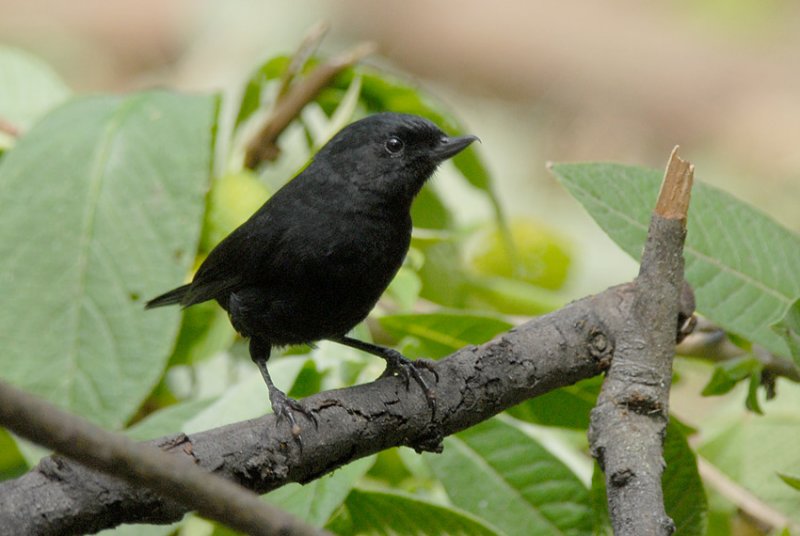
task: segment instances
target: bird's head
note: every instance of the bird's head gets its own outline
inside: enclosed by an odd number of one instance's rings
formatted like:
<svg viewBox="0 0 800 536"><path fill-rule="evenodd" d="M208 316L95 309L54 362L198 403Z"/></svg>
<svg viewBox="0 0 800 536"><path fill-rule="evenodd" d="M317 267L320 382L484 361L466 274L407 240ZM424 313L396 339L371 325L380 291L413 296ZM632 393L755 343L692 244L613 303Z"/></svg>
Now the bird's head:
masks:
<svg viewBox="0 0 800 536"><path fill-rule="evenodd" d="M364 192L372 192L392 202L401 201L410 203L440 163L458 154L478 138L471 135L451 138L432 122L419 116L393 113L379 113L352 123L335 135L319 152L315 158L315 162L332 166L334 172Z"/></svg>

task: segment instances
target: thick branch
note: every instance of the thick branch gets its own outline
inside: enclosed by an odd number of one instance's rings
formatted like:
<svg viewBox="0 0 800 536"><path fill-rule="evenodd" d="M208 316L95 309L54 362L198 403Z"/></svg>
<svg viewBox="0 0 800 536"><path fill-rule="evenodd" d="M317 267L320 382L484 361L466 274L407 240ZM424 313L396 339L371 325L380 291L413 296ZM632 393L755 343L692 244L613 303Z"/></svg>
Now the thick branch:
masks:
<svg viewBox="0 0 800 536"><path fill-rule="evenodd" d="M598 374L608 367L634 303L633 285L626 284L573 303L556 312L535 319L478 347L467 347L434 364L439 380L435 387L438 398L437 412L433 419L424 395L414 381L407 392L402 380L393 376L351 388L320 393L302 401L319 419L319 428L306 424L303 431L303 450L299 449L286 423L276 423L273 414L196 434L162 438L154 442L176 456L190 457L200 466L262 494L290 482L308 482L347 463L388 448L403 445L430 450L440 448L441 438L469 427L527 399ZM58 457L48 457L25 476L0 484L0 526L18 534L71 534L89 532L132 522L167 523L179 519L186 510L176 503Z"/></svg>
<svg viewBox="0 0 800 536"><path fill-rule="evenodd" d="M322 533L291 515L259 500L258 496L228 480L212 474L196 466L190 458L174 457L151 445L137 443L122 435L106 431L77 416L65 412L45 401L0 381L0 424L21 436L54 450L86 465L118 477L135 486L141 485L179 502L185 507L250 535L314 535ZM4 523L0 528L1 534L23 534Z"/></svg>
<svg viewBox="0 0 800 536"><path fill-rule="evenodd" d="M643 254L639 274L634 286L633 314L628 318L618 337L614 359L592 415L589 436L593 454L605 472L611 521L616 535L670 535L675 526L664 510L661 480L664 465L663 444L668 418L668 401L676 339L675 318L681 314L682 293L684 289L682 252L686 231L686 222L693 172L692 166L676 157L676 148L671 155Z"/></svg>

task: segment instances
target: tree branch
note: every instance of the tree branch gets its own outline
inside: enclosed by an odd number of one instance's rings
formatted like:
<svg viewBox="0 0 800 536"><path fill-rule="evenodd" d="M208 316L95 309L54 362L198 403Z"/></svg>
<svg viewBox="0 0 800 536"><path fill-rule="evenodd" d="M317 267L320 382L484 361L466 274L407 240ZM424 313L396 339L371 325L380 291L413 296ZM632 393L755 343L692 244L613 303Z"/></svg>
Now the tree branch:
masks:
<svg viewBox="0 0 800 536"><path fill-rule="evenodd" d="M261 536L282 535L310 536L324 533L275 507L263 502L251 491L196 466L190 457L172 456L148 444L137 443L120 434L109 432L92 424L83 418L68 413L43 400L0 381L0 423L14 433L54 450L83 464L120 478L133 485L140 485L177 501L186 508L248 534ZM20 531L11 524L2 523L0 530L2 534L34 534L30 529Z"/></svg>
<svg viewBox="0 0 800 536"><path fill-rule="evenodd" d="M439 450L442 437L463 430L529 398L601 373L606 370L619 349L617 342L634 311L634 284L625 284L575 302L553 313L534 319L478 347L469 346L436 363L438 407L433 417L417 382L411 382L408 389L399 377L387 377L365 385L321 393L304 399L303 404L319 418L318 430L308 423L303 429L303 449L299 448L286 423L276 423L274 414L187 436L180 434L152 442L176 457L187 457L206 470L237 482L260 494L292 482L306 483L349 462L395 446L406 445L421 450ZM187 509L177 503L54 455L42 460L36 468L14 480L0 483L0 526L15 534L65 535L95 531L128 522L167 523L180 519Z"/></svg>
<svg viewBox="0 0 800 536"><path fill-rule="evenodd" d="M373 52L375 48L374 43L361 43L352 49L321 64L309 73L302 81L289 85L291 78L284 78L274 109L262 126L246 147L244 166L249 169L255 169L264 161L277 159L280 151L276 143L279 136L304 107L310 102L340 73ZM297 68L300 58L307 59L308 50L324 35L324 27L318 27L305 41L293 58L291 65Z"/></svg>
<svg viewBox="0 0 800 536"><path fill-rule="evenodd" d="M747 355L749 352L731 342L725 330L703 318L699 318L695 331L678 345L677 353L684 356L697 358L716 363L733 359ZM773 354L759 345L754 344L751 352L755 358L761 362L765 371L772 377L784 377L793 382L800 383L800 368L792 360Z"/></svg>
<svg viewBox="0 0 800 536"><path fill-rule="evenodd" d="M727 476L712 464L698 455L698 470L705 484L713 488L730 501L742 512L764 529L765 533L775 530L787 529L800 532L800 525L757 497Z"/></svg>
<svg viewBox="0 0 800 536"><path fill-rule="evenodd" d="M633 287L632 315L628 318L617 339L617 350L595 407L592 411L589 435L592 452L605 472L610 516L615 535L670 535L674 530L674 524L664 510L661 480L664 465L663 444L668 418L668 405L673 359L676 344L675 319L680 313L684 285L682 252L686 231L686 221L693 175L693 166L677 157L677 146L671 154L658 200L651 222L638 276Z"/></svg>

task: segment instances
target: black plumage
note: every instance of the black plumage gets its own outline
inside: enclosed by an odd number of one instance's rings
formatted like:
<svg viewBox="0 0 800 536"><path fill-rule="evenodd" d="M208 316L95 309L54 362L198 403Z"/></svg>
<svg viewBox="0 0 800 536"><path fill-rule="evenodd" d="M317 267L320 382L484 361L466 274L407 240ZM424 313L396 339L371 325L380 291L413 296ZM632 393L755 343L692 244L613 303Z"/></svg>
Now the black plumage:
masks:
<svg viewBox="0 0 800 536"><path fill-rule="evenodd" d="M418 116L384 113L367 117L342 129L316 154L309 166L272 196L257 212L216 246L201 265L191 282L148 301L146 308L175 304L185 307L214 299L228 312L233 325L240 334L251 339L250 352L268 386L274 413L288 418L297 432L291 408L313 418L311 414L273 385L265 366L272 347L328 339L367 351L387 360L387 374L401 373L418 381L433 404L434 396L412 364L396 351L346 337L347 332L367 316L402 264L410 243L412 224L409 210L415 196L440 163L453 156L475 141L475 136L449 137L431 122Z"/></svg>

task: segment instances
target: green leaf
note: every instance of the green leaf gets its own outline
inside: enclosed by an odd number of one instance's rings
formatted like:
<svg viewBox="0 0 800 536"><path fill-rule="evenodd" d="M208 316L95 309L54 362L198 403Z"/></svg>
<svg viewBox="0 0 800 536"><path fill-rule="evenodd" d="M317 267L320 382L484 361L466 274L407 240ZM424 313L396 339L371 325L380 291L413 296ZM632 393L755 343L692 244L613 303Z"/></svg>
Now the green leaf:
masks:
<svg viewBox="0 0 800 536"><path fill-rule="evenodd" d="M748 393L745 402L746 408L755 413L763 416L763 411L761 408L758 398L758 389L761 384L762 375L760 369L749 376Z"/></svg>
<svg viewBox="0 0 800 536"><path fill-rule="evenodd" d="M28 469L28 465L19 450L13 436L4 428L0 428L0 481L16 477L24 473Z"/></svg>
<svg viewBox="0 0 800 536"><path fill-rule="evenodd" d="M703 388L702 395L707 396L721 395L729 392L741 381L749 378L755 373L759 373L763 367L762 363L752 355L748 355L721 362L715 366L712 376L707 385Z"/></svg>
<svg viewBox="0 0 800 536"><path fill-rule="evenodd" d="M404 489L404 483L411 482L418 484L425 480L431 481L430 472L422 459L415 452L413 455L420 464L413 467L415 469L421 466L427 471L427 475L416 478L410 467L405 463L403 454L401 454L402 447L385 449L376 455L375 464L371 467L367 475L371 481L380 481L380 484L389 487L406 491L412 491Z"/></svg>
<svg viewBox="0 0 800 536"><path fill-rule="evenodd" d="M699 536L705 534L706 518L708 509L708 505L702 481L698 471L696 457L689 445L678 424L671 421L667 428L667 433L664 446L664 457L666 466L662 480L665 506L667 513L673 520L676 526L675 536Z"/></svg>
<svg viewBox="0 0 800 536"><path fill-rule="evenodd" d="M508 410L509 414L521 420L548 426L555 426L583 430L588 429L590 412L595 405L603 381L603 377L594 377L569 386L554 390L544 395L530 399Z"/></svg>
<svg viewBox="0 0 800 536"><path fill-rule="evenodd" d="M430 185L425 185L413 202L411 210L412 220L416 228L439 229L446 229L452 227L453 220L449 210L443 202L438 194Z"/></svg>
<svg viewBox="0 0 800 536"><path fill-rule="evenodd" d="M703 484L698 471L696 456L689 446L685 436L681 432L681 425L670 422L668 426L664 446L664 458L666 465L662 479L662 487L666 512L676 525L675 536L700 536L706 534L705 530L708 505ZM596 463L592 481L592 501L596 526L599 534L611 534L605 483L605 478Z"/></svg>
<svg viewBox="0 0 800 536"><path fill-rule="evenodd" d="M263 380L252 364L252 374L247 375L238 382L232 385L217 399L203 410L198 412L183 424L181 431L188 433L194 433L231 423L261 416L269 412L270 405L267 388ZM285 392L289 392L308 359L308 356L283 356L269 361L269 372L276 386ZM309 425L306 421L300 421L300 426Z"/></svg>
<svg viewBox="0 0 800 536"><path fill-rule="evenodd" d="M496 536L501 534L468 514L454 509L430 503L405 494L360 490L356 489L351 492L347 499L344 510L339 512L326 528L337 534L380 535L404 536L433 535L476 536Z"/></svg>
<svg viewBox="0 0 800 536"><path fill-rule="evenodd" d="M198 414L205 410L215 402L214 398L195 400L178 403L156 411L129 428L125 430L125 434L138 441L144 441L175 433L183 429L185 424Z"/></svg>
<svg viewBox="0 0 800 536"><path fill-rule="evenodd" d="M269 493L264 496L267 501L296 516L314 526L321 527L330 519L333 514L345 501L354 485L370 468L375 461L375 457L371 456L351 463L331 473L304 485L291 483Z"/></svg>
<svg viewBox="0 0 800 536"><path fill-rule="evenodd" d="M486 342L496 335L511 328L512 324L498 318L473 314L452 312L450 313L414 314L391 315L382 317L378 320L382 327L395 337L400 338L407 336L415 337L422 342L422 351L429 357L442 357L468 345L473 344L477 345Z"/></svg>
<svg viewBox="0 0 800 536"><path fill-rule="evenodd" d="M270 82L278 79L288 67L290 63L290 58L285 55L280 55L267 60L258 67L253 73L245 85L235 123L235 128L248 119L262 106L262 96L267 84Z"/></svg>
<svg viewBox="0 0 800 536"><path fill-rule="evenodd" d="M485 520L509 535L573 535L592 534L592 519L589 492L575 475L558 459L533 439L513 426L497 419L492 419L446 439L444 452L439 455L424 455L445 488L453 504Z"/></svg>
<svg viewBox="0 0 800 536"><path fill-rule="evenodd" d="M0 163L0 290L4 307L0 309L1 375L13 383L107 427L119 428L136 410L161 376L177 331L180 313L176 308L145 313L143 299L177 285L189 270L197 244L211 160L217 100L209 96L188 96L162 92L149 92L122 97L90 97L73 100L44 117Z"/></svg>
<svg viewBox="0 0 800 536"><path fill-rule="evenodd" d="M800 367L800 299L796 299L789 307L781 320L772 326L773 330L784 338L790 350L790 353L795 363Z"/></svg>
<svg viewBox="0 0 800 536"><path fill-rule="evenodd" d="M562 294L518 280L503 277L469 276L465 281L463 290L466 303L471 309L482 310L494 310L505 314L533 316L549 313L562 307L566 301Z"/></svg>
<svg viewBox="0 0 800 536"><path fill-rule="evenodd" d="M788 485L796 490L800 490L800 477L792 476L784 474L778 473L778 476Z"/></svg>
<svg viewBox="0 0 800 536"><path fill-rule="evenodd" d="M52 68L38 58L22 50L0 45L0 117L24 133L42 116L48 111L69 98L70 91Z"/></svg>
<svg viewBox="0 0 800 536"><path fill-rule="evenodd" d="M391 297L397 305L401 311L411 311L418 300L421 287L421 282L419 277L416 272L407 267L403 266L397 273L387 289L387 295Z"/></svg>
<svg viewBox="0 0 800 536"><path fill-rule="evenodd" d="M608 505L607 490L605 484L605 476L598 463L595 460L591 484L591 499L593 518L594 536L613 536L613 532L608 510Z"/></svg>
<svg viewBox="0 0 800 536"><path fill-rule="evenodd" d="M714 428L706 427L700 437L702 441L698 448L699 454L739 485L776 510L780 511L796 523L800 523L800 511L797 492L789 487L776 475L781 474L795 475L800 465L800 449L793 447L800 443L800 414L797 410L800 405L800 389L788 382L781 385L781 396L764 403L766 411L763 416L733 412L724 420L717 418Z"/></svg>
<svg viewBox="0 0 800 536"><path fill-rule="evenodd" d="M418 273L422 282L421 297L444 306L460 308L465 307L466 295L465 288L469 280L465 273L460 261L461 255L457 244L449 240L424 240L417 237L412 237L412 245L424 254L425 261Z"/></svg>
<svg viewBox="0 0 800 536"><path fill-rule="evenodd" d="M205 302L189 308L183 312L182 322L172 355L169 360L170 366L178 364L193 364L201 361L229 347L235 339L235 332L230 323L227 313L216 302Z"/></svg>
<svg viewBox="0 0 800 536"><path fill-rule="evenodd" d="M133 524L122 525L112 529L107 529L96 534L99 536L169 536L176 533L176 530L185 525L185 519L169 525Z"/></svg>
<svg viewBox="0 0 800 536"><path fill-rule="evenodd" d="M317 364L314 359L307 359L298 373L290 391L286 394L296 399L307 397L325 390L323 386L323 380L328 371L318 371ZM308 354L308 348L305 348L304 354Z"/></svg>
<svg viewBox="0 0 800 536"><path fill-rule="evenodd" d="M684 253L686 260L685 277L693 287L697 298L697 310L724 328L760 344L776 354L789 356L788 345L770 327L800 294L800 238L752 207L717 189L697 181L693 189L688 221L688 233ZM551 168L553 173L582 204L609 236L635 259L640 257L662 176L660 171L613 164L558 164Z"/></svg>

